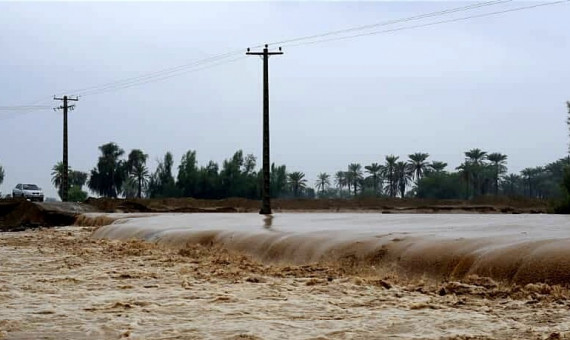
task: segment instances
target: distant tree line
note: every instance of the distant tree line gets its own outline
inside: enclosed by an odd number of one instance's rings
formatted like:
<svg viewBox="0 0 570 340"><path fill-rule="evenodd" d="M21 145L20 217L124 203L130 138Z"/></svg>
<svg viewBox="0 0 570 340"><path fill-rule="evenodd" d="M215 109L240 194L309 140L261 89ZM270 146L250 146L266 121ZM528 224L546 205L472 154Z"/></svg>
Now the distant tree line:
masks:
<svg viewBox="0 0 570 340"><path fill-rule="evenodd" d="M523 169L519 174L507 174L507 155L496 152L490 153L476 148L464 152L465 160L454 170L447 170L447 163L429 160L429 154L421 152L410 154L403 161L399 156L391 155L385 156L384 161L363 166L359 163L349 163L346 170L337 171L332 175L323 172L318 174L314 187L310 185L303 172L297 171L288 172L285 165L271 165L270 174L271 193L273 198L297 198L408 197L443 199L470 199L481 196L520 196L543 199L564 198L566 194L563 185L565 170L570 164L570 158L563 158L543 166ZM92 192L104 197L148 198L189 197L205 199L218 199L230 197L240 197L259 200L262 186L261 170L257 168L256 157L239 150L219 165L213 161L201 166L197 162L196 150L187 151L181 158L179 166L174 170L174 157L169 151L159 160L155 171L151 173L147 167L148 155L136 148L125 157L125 151L113 142L99 146L100 154L96 166L88 173L69 170L70 200L84 200L88 195L83 189L85 183ZM53 166L52 181L61 197L63 166L61 162Z"/></svg>
<svg viewBox="0 0 570 340"><path fill-rule="evenodd" d="M360 163L350 163L345 171L337 171L333 179L328 173L320 173L315 184L318 197L346 197L357 196L380 197L411 197L445 199L470 199L481 196L522 196L542 199L563 197L564 192L561 186L565 169L570 163L570 158L564 158L543 166L523 169L519 174L507 174L507 155L495 152L489 153L476 148L465 152L465 160L453 171L446 171L447 163L436 161L428 162L428 153L416 153L408 155L408 159L403 161L396 155L387 155L383 164L375 163L362 167Z"/></svg>
<svg viewBox="0 0 570 340"><path fill-rule="evenodd" d="M381 163L376 162L363 166L359 163L350 163L345 170L339 170L332 175L324 172L318 174L314 187L310 186L303 172L297 171L289 172L285 165L271 165L270 174L271 195L275 198L298 198L405 197L444 199L470 199L482 196L520 196L542 199L567 199L570 207L570 147L568 156L542 166L525 168L518 174L507 174L507 155L497 152L489 152L476 148L464 152L464 161L453 170L447 170L448 164L440 161L429 161L429 154L421 152L410 154L404 159L394 155L387 155ZM232 197L259 199L262 185L261 171L256 169L256 157L251 154L245 155L240 149L220 165L210 160L204 167L197 164L196 151L189 150L181 158L179 168L173 169L173 155L168 151L160 161L152 174L147 167L148 155L136 148L125 157L125 152L116 144L111 142L98 147L101 153L95 166L89 174L70 170L70 195L79 200L87 195L81 188L85 183L92 192L105 197L149 198L188 197L208 199L218 199ZM52 181L60 193L63 165L59 163L53 168ZM566 102L568 110L568 125L570 134L570 102ZM0 184L3 178L3 171L0 166ZM567 180L568 186L562 185Z"/></svg>

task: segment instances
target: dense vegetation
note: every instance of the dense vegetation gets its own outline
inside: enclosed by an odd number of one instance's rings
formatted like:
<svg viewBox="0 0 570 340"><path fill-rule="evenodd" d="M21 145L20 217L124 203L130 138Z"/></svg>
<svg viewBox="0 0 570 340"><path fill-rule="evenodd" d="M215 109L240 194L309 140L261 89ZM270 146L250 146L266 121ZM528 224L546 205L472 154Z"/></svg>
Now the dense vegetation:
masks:
<svg viewBox="0 0 570 340"><path fill-rule="evenodd" d="M507 155L495 152L491 153L478 149L465 151L465 161L453 170L449 171L446 163L429 160L429 154L420 152L409 155L404 161L399 156L387 155L382 163L374 163L363 166L358 163L348 164L347 169L338 171L333 174L319 173L313 188L301 171L288 171L285 165L272 164L270 172L271 193L273 197L292 198L411 197L445 199L470 199L481 196L522 196L541 199L564 198L566 193L561 184L564 180L565 169L570 163L570 158L564 158L546 165L522 170L520 174L507 174ZM173 169L174 159L170 151L159 161L155 171L150 173L147 166L148 155L135 148L124 158L125 152L116 143L108 143L99 147L101 154L95 167L88 174L70 170L70 196L72 200L80 200L87 195L81 190L84 183L96 194L107 197L146 197L153 198L176 197L190 197L208 199L217 199L232 197L259 199L261 190L261 172L257 167L256 157L250 154L246 155L240 150L224 161L221 166L212 161L202 166L198 165L195 151L189 151L184 154L177 169ZM61 186L62 166L59 162L53 169L52 182L60 192Z"/></svg>

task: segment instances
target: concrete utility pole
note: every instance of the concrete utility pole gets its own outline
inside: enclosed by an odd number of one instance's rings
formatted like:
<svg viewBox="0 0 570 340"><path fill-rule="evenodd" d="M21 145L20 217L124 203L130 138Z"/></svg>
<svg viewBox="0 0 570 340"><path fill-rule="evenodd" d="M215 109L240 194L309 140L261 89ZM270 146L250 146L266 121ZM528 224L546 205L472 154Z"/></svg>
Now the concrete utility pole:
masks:
<svg viewBox="0 0 570 340"><path fill-rule="evenodd" d="M260 214L267 215L272 213L270 199L270 149L269 126L269 75L268 60L270 55L279 55L283 54L280 46L278 52L268 52L268 45L266 44L262 52L251 52L248 47L246 55L254 55L263 56L263 180L262 203Z"/></svg>
<svg viewBox="0 0 570 340"><path fill-rule="evenodd" d="M56 98L54 95L54 100L63 100L63 105L55 109L63 109L63 163L64 171L62 181L62 201L68 201L68 196L69 182L68 177L69 173L68 156L68 138L67 117L68 109L73 110L76 105L68 105L68 101L78 101L78 98L68 98L68 96L63 96L63 98Z"/></svg>

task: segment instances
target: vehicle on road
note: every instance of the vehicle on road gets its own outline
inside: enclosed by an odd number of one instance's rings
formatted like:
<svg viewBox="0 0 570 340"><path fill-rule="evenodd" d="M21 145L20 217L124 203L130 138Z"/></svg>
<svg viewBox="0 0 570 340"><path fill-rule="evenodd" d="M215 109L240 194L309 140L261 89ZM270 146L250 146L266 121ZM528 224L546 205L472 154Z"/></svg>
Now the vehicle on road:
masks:
<svg viewBox="0 0 570 340"><path fill-rule="evenodd" d="M44 198L44 195L41 188L34 184L19 184L12 190L12 198L21 197L31 200L29 201L36 201L43 202Z"/></svg>

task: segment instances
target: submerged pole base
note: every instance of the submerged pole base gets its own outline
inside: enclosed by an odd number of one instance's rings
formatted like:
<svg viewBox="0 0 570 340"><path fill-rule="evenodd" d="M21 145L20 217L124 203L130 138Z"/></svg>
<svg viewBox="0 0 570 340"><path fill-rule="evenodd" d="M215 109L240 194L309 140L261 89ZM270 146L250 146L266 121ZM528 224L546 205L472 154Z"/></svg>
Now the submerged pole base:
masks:
<svg viewBox="0 0 570 340"><path fill-rule="evenodd" d="M266 205L262 206L261 210L260 210L259 214L264 215L271 215L272 213L271 208L268 206L264 206Z"/></svg>

